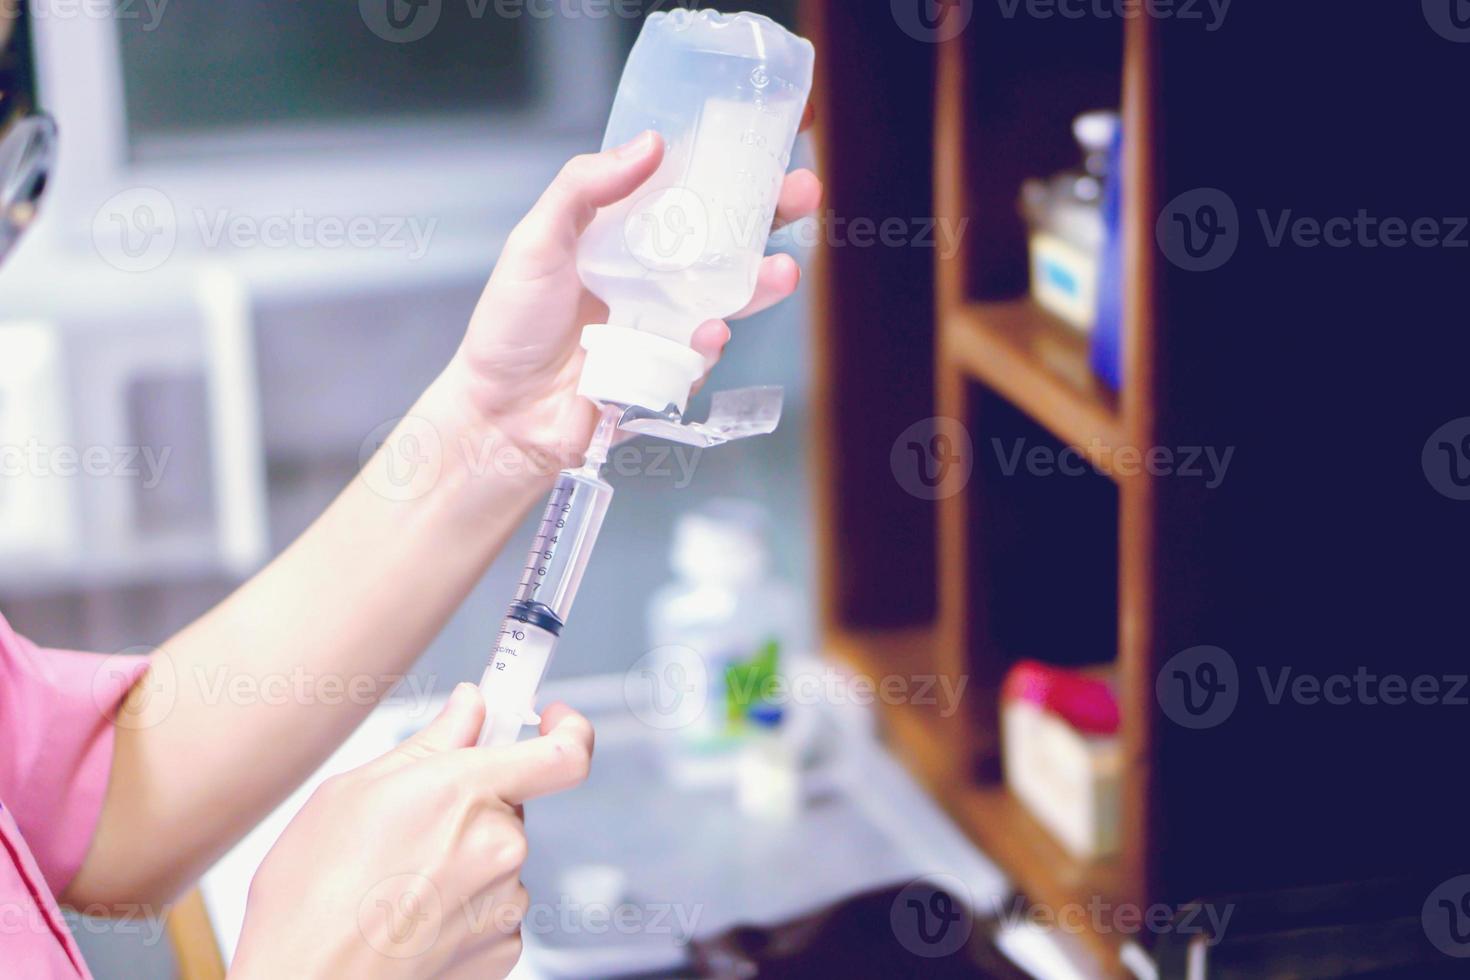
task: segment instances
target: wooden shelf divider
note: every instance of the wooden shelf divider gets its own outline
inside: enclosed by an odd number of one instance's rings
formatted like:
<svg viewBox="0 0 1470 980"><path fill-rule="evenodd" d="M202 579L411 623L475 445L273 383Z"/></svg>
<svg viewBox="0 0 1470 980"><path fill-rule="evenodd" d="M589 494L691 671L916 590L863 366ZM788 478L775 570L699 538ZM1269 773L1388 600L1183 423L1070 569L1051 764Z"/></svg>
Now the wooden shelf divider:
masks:
<svg viewBox="0 0 1470 980"><path fill-rule="evenodd" d="M1107 473L1110 455L1127 442L1125 425L1120 413L1118 397L1098 380L1090 368L1087 338L1051 317L1030 300L962 304L941 313L940 355L1017 406L1058 438L1086 456L1100 472Z"/></svg>

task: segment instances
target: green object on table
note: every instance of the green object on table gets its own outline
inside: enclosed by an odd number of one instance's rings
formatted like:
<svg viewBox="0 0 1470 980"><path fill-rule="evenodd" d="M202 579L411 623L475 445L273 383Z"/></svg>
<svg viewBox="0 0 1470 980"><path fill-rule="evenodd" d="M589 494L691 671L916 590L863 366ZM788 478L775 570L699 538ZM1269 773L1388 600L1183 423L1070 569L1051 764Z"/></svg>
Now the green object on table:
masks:
<svg viewBox="0 0 1470 980"><path fill-rule="evenodd" d="M729 664L725 670L727 721L733 726L742 726L752 707L770 699L774 694L777 683L779 656L779 642L773 638L766 641L755 655L748 659Z"/></svg>

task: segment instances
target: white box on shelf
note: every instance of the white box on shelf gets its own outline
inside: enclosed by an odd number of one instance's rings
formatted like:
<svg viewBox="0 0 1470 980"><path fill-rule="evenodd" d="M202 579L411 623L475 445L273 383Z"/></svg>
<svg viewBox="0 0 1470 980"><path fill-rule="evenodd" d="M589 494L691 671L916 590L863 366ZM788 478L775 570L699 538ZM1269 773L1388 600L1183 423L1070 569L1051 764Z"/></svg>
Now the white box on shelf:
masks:
<svg viewBox="0 0 1470 980"><path fill-rule="evenodd" d="M1003 699L1001 710L1002 759L1007 786L1046 829L1072 854L1086 860L1116 854L1120 845L1120 800L1122 752L1117 734L1096 734L1080 730L1056 710L1036 698L1008 696Z"/></svg>

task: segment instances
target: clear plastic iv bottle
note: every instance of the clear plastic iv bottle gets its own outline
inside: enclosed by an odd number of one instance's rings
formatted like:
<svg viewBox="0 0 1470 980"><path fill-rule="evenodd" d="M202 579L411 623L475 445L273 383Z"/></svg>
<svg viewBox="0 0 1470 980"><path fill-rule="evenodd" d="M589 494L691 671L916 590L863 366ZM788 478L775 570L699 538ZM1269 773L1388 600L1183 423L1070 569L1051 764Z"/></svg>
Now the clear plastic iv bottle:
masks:
<svg viewBox="0 0 1470 980"><path fill-rule="evenodd" d="M687 345L700 322L737 313L753 296L777 201L811 85L814 60L813 46L762 15L680 10L650 14L628 60L606 132L604 148L620 145L649 128L661 133L667 147L657 174L627 200L600 211L581 241L578 264L583 283L610 307L608 323L589 326L582 337L587 356L579 391L595 401L683 411L703 362Z"/></svg>

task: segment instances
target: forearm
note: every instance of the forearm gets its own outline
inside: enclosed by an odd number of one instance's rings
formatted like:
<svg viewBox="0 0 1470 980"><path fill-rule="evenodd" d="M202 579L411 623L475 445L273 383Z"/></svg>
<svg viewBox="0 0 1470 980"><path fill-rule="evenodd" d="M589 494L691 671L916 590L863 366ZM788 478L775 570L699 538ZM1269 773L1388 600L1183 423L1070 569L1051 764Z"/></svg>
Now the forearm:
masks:
<svg viewBox="0 0 1470 980"><path fill-rule="evenodd" d="M545 466L533 465L466 412L456 389L440 380L420 401L379 452L388 451L407 435L426 458L404 487L359 476L294 544L231 597L163 645L152 671L152 703L135 714L138 725L118 724L112 778L91 851L69 895L166 897L185 885L322 763L419 656L456 608L548 483Z"/></svg>

